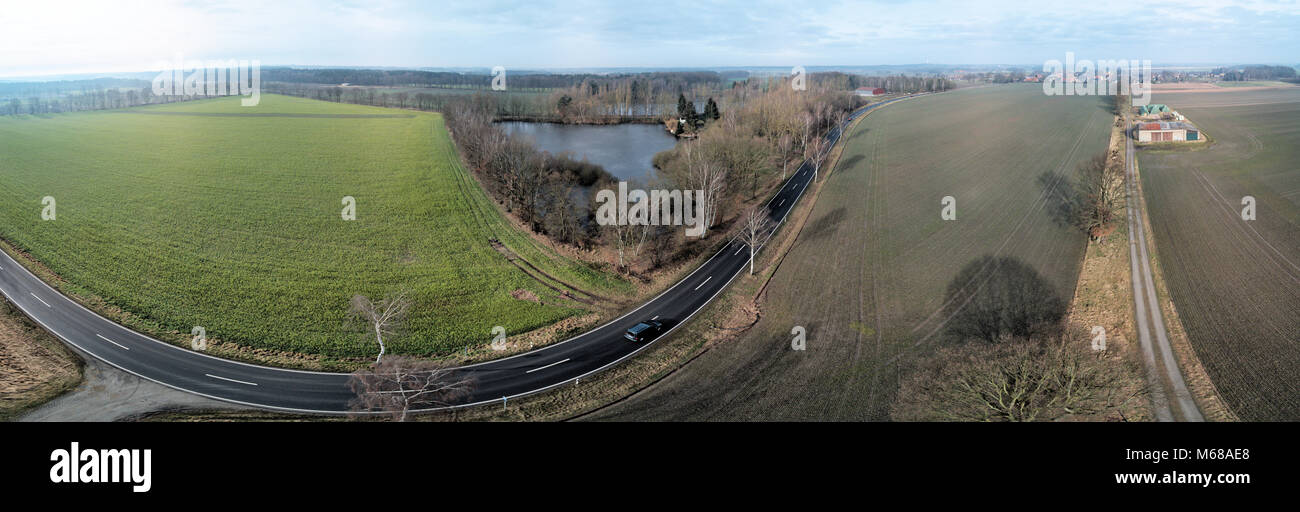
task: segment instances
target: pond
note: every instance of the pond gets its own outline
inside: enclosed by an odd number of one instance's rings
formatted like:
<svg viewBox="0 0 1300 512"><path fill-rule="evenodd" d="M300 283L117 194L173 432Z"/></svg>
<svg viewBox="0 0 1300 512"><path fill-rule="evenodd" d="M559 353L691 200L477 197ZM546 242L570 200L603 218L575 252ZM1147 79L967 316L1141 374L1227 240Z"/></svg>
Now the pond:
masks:
<svg viewBox="0 0 1300 512"><path fill-rule="evenodd" d="M654 177L653 158L656 153L673 148L677 139L666 132L663 126L658 124L579 125L548 123L518 122L503 122L499 125L509 134L529 138L541 150L556 154L567 152L574 158L580 160L584 158L592 163L600 165L618 180L647 182Z"/></svg>

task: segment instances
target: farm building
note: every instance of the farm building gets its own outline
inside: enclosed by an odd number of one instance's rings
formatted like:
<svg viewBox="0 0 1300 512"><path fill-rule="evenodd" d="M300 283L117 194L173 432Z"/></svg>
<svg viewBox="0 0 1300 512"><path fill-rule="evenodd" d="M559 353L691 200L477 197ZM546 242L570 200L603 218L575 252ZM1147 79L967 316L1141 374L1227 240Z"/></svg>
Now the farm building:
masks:
<svg viewBox="0 0 1300 512"><path fill-rule="evenodd" d="M1186 122L1145 122L1137 124L1137 140L1142 143L1161 142L1200 142L1204 140L1195 126Z"/></svg>
<svg viewBox="0 0 1300 512"><path fill-rule="evenodd" d="M859 96L869 97L878 96L884 95L886 93L885 89L881 88L860 87L855 90L855 94Z"/></svg>
<svg viewBox="0 0 1300 512"><path fill-rule="evenodd" d="M1138 106L1138 114L1141 116L1157 116L1163 113L1171 113L1174 111L1164 104L1150 104L1146 105Z"/></svg>

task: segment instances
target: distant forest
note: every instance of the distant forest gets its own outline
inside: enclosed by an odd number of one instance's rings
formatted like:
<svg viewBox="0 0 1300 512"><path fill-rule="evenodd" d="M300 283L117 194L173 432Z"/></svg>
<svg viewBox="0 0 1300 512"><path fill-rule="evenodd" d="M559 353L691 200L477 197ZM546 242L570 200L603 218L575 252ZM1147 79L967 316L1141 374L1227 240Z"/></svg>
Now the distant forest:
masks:
<svg viewBox="0 0 1300 512"><path fill-rule="evenodd" d="M1297 81L1297 73L1295 68L1286 66L1250 65L1232 68L1216 68L1213 73L1223 75L1222 81L1243 81L1266 80Z"/></svg>
<svg viewBox="0 0 1300 512"><path fill-rule="evenodd" d="M322 84L337 85L346 83L355 86L416 87L446 87L490 90L493 77L489 74L423 71L409 70L267 68L263 70L263 81L308 84ZM506 78L507 86L512 89L545 89L568 88L591 80L624 78L632 74L620 74L616 75L576 74L510 73L507 69ZM650 78L689 84L722 82L723 76L713 71L642 72L635 75Z"/></svg>
<svg viewBox="0 0 1300 512"><path fill-rule="evenodd" d="M136 89L150 86L150 82L146 80L123 78L99 78L97 79L79 80L12 82L0 81L0 99L20 98L25 100L32 97L46 97L85 93L113 89Z"/></svg>

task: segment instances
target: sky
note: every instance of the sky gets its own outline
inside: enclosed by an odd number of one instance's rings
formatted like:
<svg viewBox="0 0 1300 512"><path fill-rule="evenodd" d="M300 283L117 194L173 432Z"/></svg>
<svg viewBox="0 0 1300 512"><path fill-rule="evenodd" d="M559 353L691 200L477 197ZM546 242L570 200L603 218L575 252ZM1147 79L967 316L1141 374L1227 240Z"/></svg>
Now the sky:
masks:
<svg viewBox="0 0 1300 512"><path fill-rule="evenodd" d="M1145 0L1141 2L1102 0L1064 2L1014 1L719 1L606 1L228 0L77 2L50 0L7 0L0 12L0 77L157 70L160 62L175 59L257 59L264 66L283 65L512 68L517 69L914 64L1039 64L1072 52L1080 59L1150 59L1156 66L1182 64L1300 64L1300 5L1297 1Z"/></svg>

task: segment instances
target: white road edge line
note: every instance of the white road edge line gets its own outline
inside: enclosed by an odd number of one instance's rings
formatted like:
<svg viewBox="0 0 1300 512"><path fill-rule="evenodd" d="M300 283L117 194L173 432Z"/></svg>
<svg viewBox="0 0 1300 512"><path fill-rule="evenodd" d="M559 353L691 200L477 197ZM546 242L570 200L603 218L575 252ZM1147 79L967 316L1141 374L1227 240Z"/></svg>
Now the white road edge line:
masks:
<svg viewBox="0 0 1300 512"><path fill-rule="evenodd" d="M567 358L560 361L536 368L527 371L524 373L530 373L548 368L568 361L571 359Z"/></svg>
<svg viewBox="0 0 1300 512"><path fill-rule="evenodd" d="M206 374L204 375L213 378L223 380L251 386L257 386L257 384L255 383L237 380L210 374Z"/></svg>
<svg viewBox="0 0 1300 512"><path fill-rule="evenodd" d="M705 284L710 280L712 276L710 275L699 285L693 290L697 291Z"/></svg>
<svg viewBox="0 0 1300 512"><path fill-rule="evenodd" d="M40 302L48 307L52 307L50 305L42 299L33 292L31 292L32 297L36 298Z"/></svg>
<svg viewBox="0 0 1300 512"><path fill-rule="evenodd" d="M129 348L121 344L107 338L101 335L97 334L96 336L103 340L113 344L125 350L129 350Z"/></svg>

